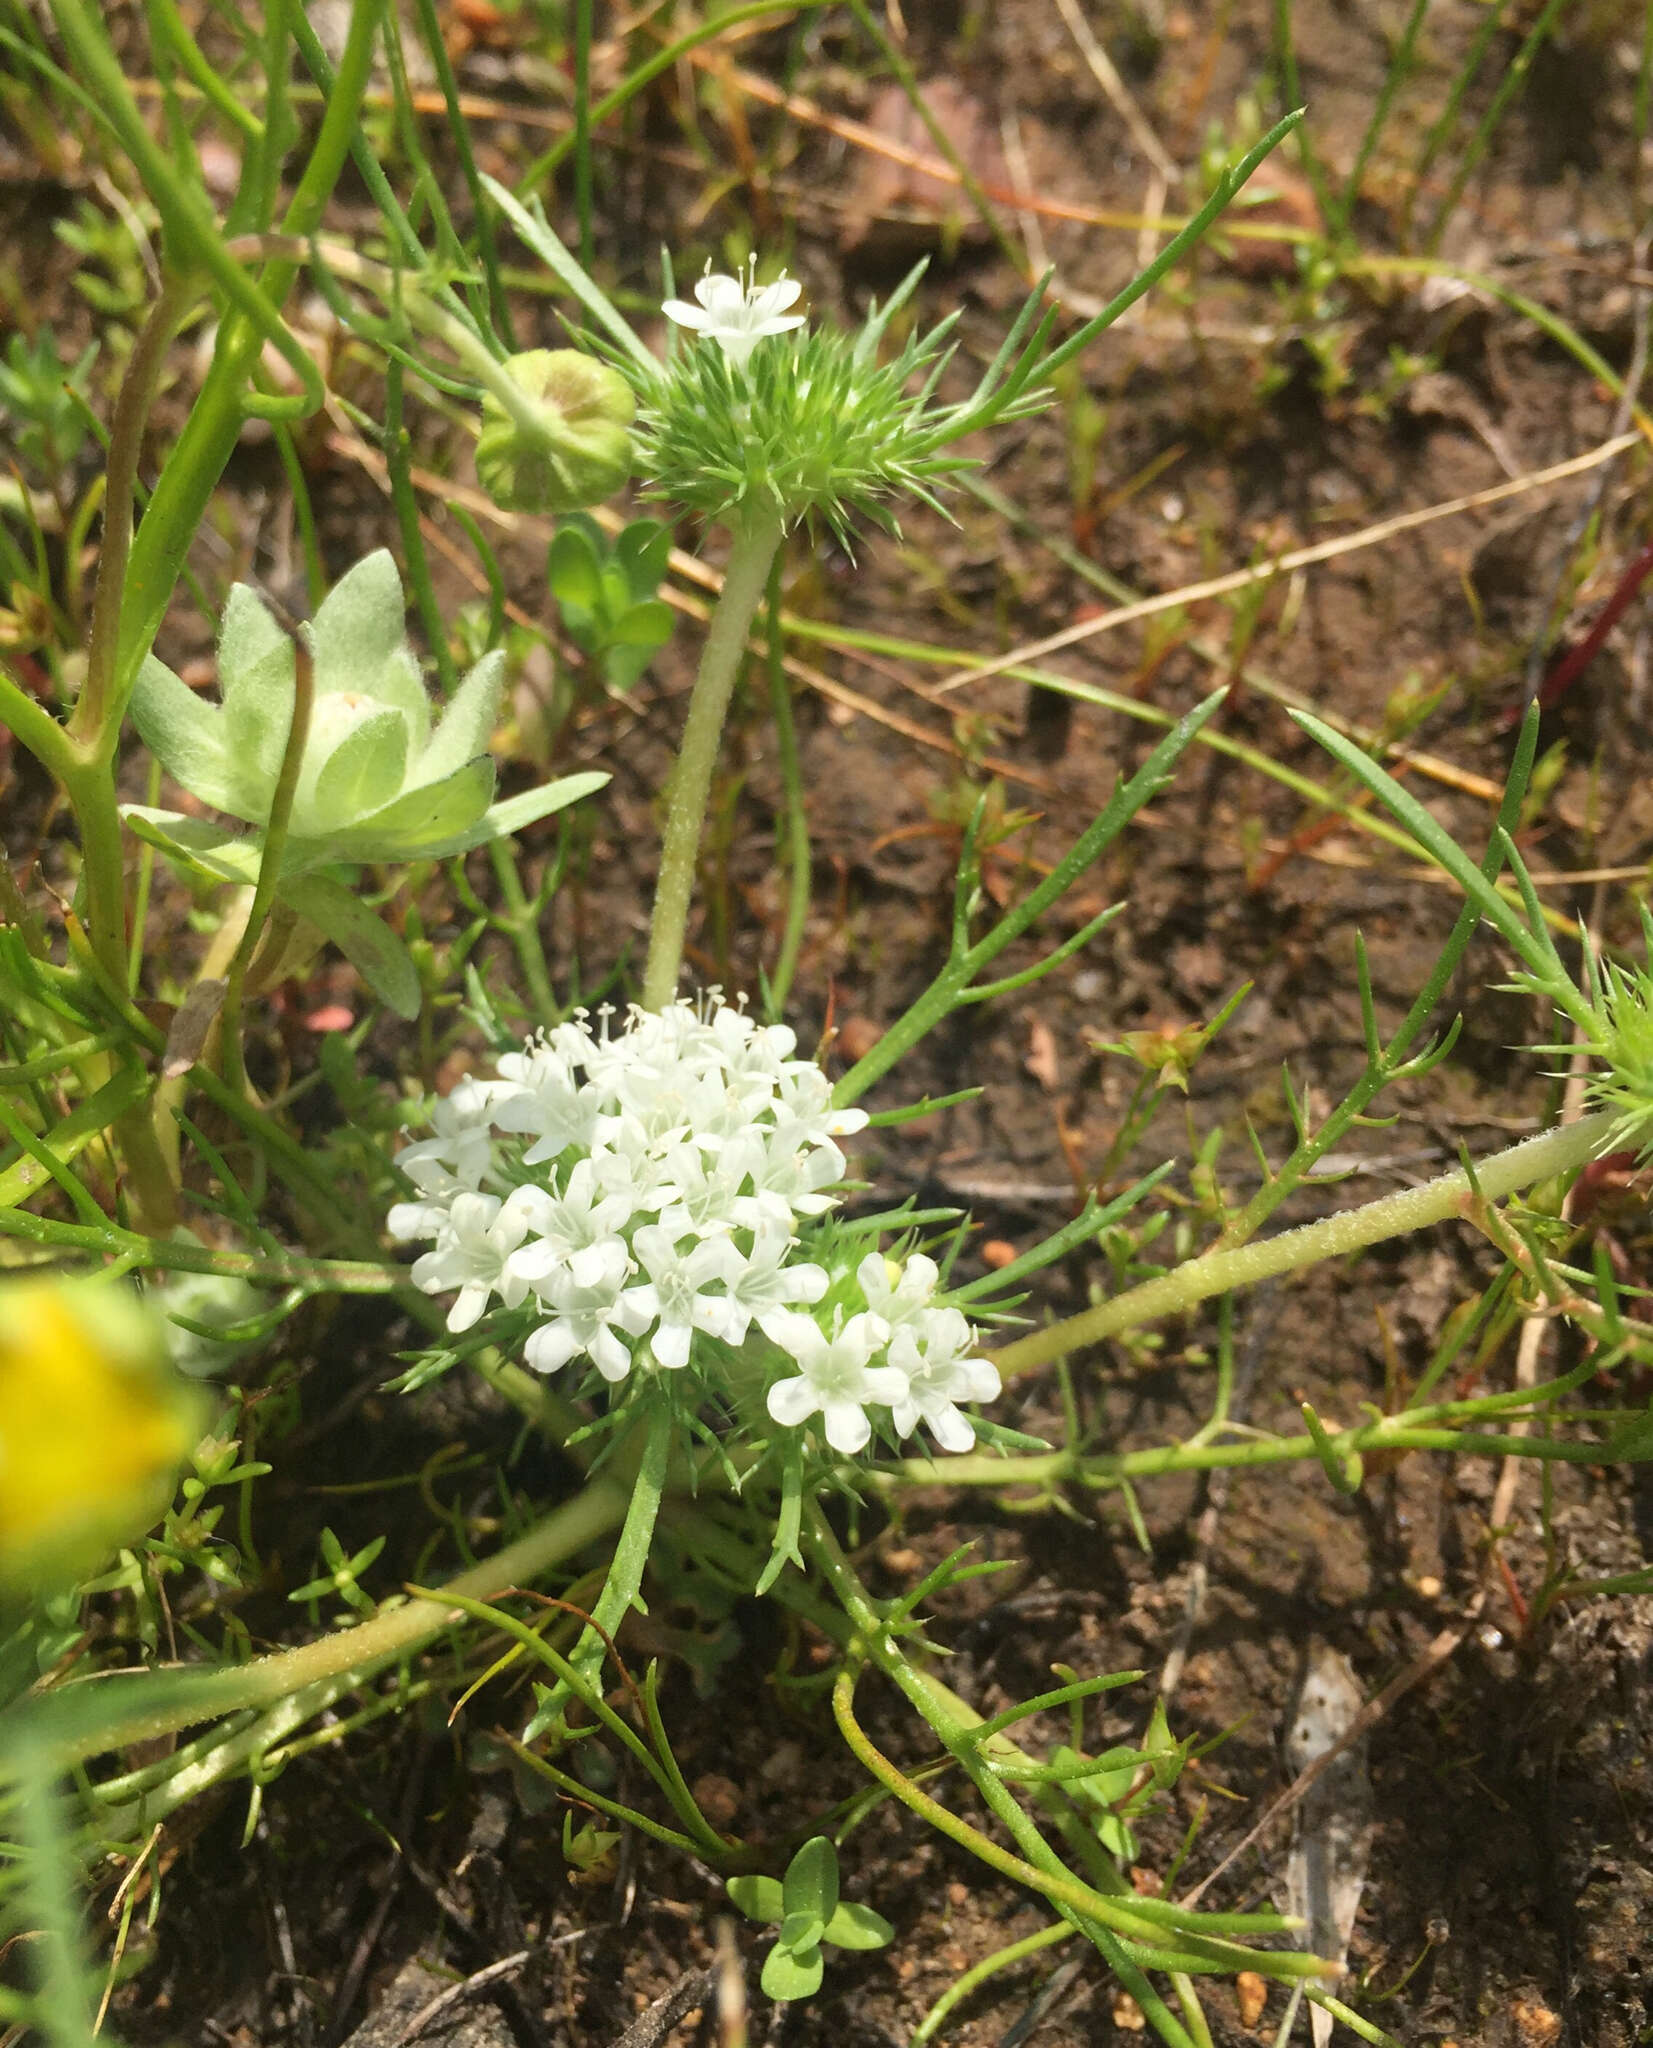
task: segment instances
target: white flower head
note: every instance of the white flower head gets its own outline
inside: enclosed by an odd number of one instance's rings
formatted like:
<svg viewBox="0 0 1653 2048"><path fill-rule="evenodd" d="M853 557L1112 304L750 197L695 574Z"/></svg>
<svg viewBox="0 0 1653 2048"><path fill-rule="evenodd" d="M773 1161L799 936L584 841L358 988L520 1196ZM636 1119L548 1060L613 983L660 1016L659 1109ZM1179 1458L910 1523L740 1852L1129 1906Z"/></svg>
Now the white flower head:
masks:
<svg viewBox="0 0 1653 2048"><path fill-rule="evenodd" d="M693 288L698 305L675 299L665 301L662 311L670 320L716 340L732 367L744 368L759 340L803 326L805 316L788 312L801 293L801 285L783 272L775 282L761 287L756 284L756 260L754 256L744 277L712 273L710 266Z"/></svg>
<svg viewBox="0 0 1653 2048"><path fill-rule="evenodd" d="M538 1323L524 1346L529 1366L548 1373L582 1357L614 1384L632 1374L635 1341L646 1336L654 1367L697 1374L715 1396L728 1361L708 1345L696 1356L696 1333L738 1349L756 1327L800 1357L804 1376L778 1402L825 1416L833 1449L846 1450L868 1400L886 1408L906 1393L908 1378L880 1357L896 1321L920 1312L934 1290L934 1265L910 1259L902 1293L896 1270L847 1325L840 1309L829 1338L800 1312L828 1297L834 1276L799 1243L799 1226L840 1206L847 1160L833 1137L864 1126L864 1112L833 1109L831 1084L816 1062L798 1058L791 1029L758 1023L715 989L656 1011L580 1011L499 1059L497 1079L465 1082L431 1111L430 1133L400 1154L413 1196L390 1210L390 1235L431 1245L413 1265L413 1281L429 1293L456 1292L449 1330L471 1329L496 1301Z"/></svg>

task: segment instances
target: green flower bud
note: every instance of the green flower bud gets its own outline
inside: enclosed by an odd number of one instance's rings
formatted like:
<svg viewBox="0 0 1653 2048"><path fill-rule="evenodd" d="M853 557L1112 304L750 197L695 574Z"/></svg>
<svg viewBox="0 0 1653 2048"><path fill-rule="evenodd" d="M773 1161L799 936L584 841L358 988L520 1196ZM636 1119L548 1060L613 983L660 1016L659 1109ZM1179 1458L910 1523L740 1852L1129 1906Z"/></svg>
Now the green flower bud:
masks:
<svg viewBox="0 0 1653 2048"><path fill-rule="evenodd" d="M633 467L630 434L635 402L629 385L615 368L576 350L539 350L512 355L502 367L522 401L512 405L492 388L484 391L476 464L478 479L496 503L505 509L564 514L591 506L613 495L627 480Z"/></svg>

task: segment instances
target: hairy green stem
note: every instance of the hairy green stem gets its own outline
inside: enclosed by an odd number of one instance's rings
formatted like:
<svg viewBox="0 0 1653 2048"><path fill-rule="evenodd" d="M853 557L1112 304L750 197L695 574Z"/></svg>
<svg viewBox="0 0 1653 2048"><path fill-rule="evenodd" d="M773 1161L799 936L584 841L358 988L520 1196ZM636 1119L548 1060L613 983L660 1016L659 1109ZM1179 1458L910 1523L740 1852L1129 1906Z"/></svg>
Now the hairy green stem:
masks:
<svg viewBox="0 0 1653 2048"><path fill-rule="evenodd" d="M781 558L777 550L769 581L767 649L772 713L784 794L784 821L788 871L787 906L783 934L775 967L769 979L771 1011L778 1016L784 1012L800 953L808 916L812 875L809 824L789 683L784 664L784 625L782 613Z"/></svg>
<svg viewBox="0 0 1653 2048"><path fill-rule="evenodd" d="M698 851L725 716L742 663L747 635L766 587L771 562L782 538L783 524L779 508L752 509L736 531L720 597L712 617L691 698L678 761L669 786L667 816L643 988L643 1006L658 1011L675 997L685 938Z"/></svg>
<svg viewBox="0 0 1653 2048"><path fill-rule="evenodd" d="M1579 1167L1605 1148L1618 1119L1606 1110L1515 1145L1474 1167L1474 1181L1461 1169L1414 1188L1232 1250L1210 1252L1087 1311L1018 1340L993 1355L1004 1377L1027 1372L1131 1328L1187 1311L1202 1300L1419 1230L1467 1211L1479 1195L1490 1202Z"/></svg>

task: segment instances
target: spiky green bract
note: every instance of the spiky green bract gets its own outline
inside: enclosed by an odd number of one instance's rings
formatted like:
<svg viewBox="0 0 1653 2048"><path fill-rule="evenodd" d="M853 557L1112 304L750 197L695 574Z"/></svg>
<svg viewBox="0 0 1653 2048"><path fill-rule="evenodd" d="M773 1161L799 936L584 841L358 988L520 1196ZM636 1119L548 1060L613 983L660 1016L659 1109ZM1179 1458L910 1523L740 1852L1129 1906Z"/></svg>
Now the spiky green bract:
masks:
<svg viewBox="0 0 1653 2048"><path fill-rule="evenodd" d="M1540 1046L1534 1050L1561 1056L1586 1051L1601 1069L1590 1077L1586 1090L1593 1106L1616 1116L1604 1151L1633 1151L1641 1163L1653 1154L1653 917L1642 907L1643 933L1649 964L1640 968L1602 960L1586 932L1583 953L1585 991L1589 1006L1576 1043Z"/></svg>
<svg viewBox="0 0 1653 2048"><path fill-rule="evenodd" d="M617 358L638 393L639 411L634 437L647 490L719 522L737 523L778 510L786 524L819 518L846 544L854 524L867 519L892 532L899 526L889 500L906 493L941 511L938 490L974 463L949 445L993 419L1018 417L1041 408L1048 393L999 392L985 403L983 386L964 404L939 404L936 389L952 357L955 313L924 334L911 336L882 363L878 355L894 314L909 300L923 271L919 268L850 336L826 327L760 340L744 368L735 368L715 339L678 340L662 365Z"/></svg>

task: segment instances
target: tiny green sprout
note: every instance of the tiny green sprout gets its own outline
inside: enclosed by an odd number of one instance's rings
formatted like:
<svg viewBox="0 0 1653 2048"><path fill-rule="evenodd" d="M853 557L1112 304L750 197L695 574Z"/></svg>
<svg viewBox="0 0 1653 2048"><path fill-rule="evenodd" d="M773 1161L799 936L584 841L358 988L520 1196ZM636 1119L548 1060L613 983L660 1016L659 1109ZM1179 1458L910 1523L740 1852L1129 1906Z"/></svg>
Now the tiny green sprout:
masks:
<svg viewBox="0 0 1653 2048"><path fill-rule="evenodd" d="M1160 1088L1173 1087L1186 1094L1188 1077L1198 1058L1236 1012L1251 988L1249 983L1239 989L1208 1024L1183 1026L1168 1022L1152 1028L1126 1033L1117 1039L1107 1039L1098 1034L1087 1034L1087 1044L1096 1053L1112 1053L1130 1058L1145 1070Z"/></svg>
<svg viewBox="0 0 1653 2048"><path fill-rule="evenodd" d="M610 546L594 521L578 513L560 523L547 552L547 581L567 633L611 689L630 689L672 633L671 609L656 595L671 556L671 531L658 521L643 519L629 523Z"/></svg>
<svg viewBox="0 0 1653 2048"><path fill-rule="evenodd" d="M405 602L395 562L383 549L360 561L330 592L305 632L313 666L313 708L279 850L278 897L341 949L379 997L405 1017L416 1015L421 997L417 972L403 944L333 869L339 864L447 858L508 835L603 786L604 774L572 775L495 804L496 771L489 749L506 673L503 654L488 654L471 669L437 722L405 630ZM251 589L237 584L230 592L219 633L219 706L204 701L153 656L142 667L131 705L139 734L171 776L201 802L255 827L250 835L170 810L128 805L122 813L136 833L181 867L216 880L248 885L260 878L266 839L275 824L297 689L294 642Z"/></svg>
<svg viewBox="0 0 1653 2048"><path fill-rule="evenodd" d="M382 1551L387 1539L382 1535L373 1539L354 1555L349 1554L331 1529L324 1526L320 1534L319 1545L326 1570L312 1580L292 1590L287 1597L293 1603L317 1603L331 1592L339 1595L351 1609L363 1615L371 1615L375 1610L375 1602L359 1583L361 1577Z"/></svg>
<svg viewBox="0 0 1653 2048"><path fill-rule="evenodd" d="M622 1840L621 1832L601 1829L592 1821L586 1821L576 1831L572 1812L563 1813L562 1848L565 1864L577 1880L602 1881L610 1875L614 1852Z"/></svg>
<svg viewBox="0 0 1653 2048"><path fill-rule="evenodd" d="M502 367L510 390L484 389L476 462L478 478L495 502L506 509L545 513L566 513L599 503L621 489L632 471L630 429L635 407L629 384L613 367L580 351L535 349L509 357Z"/></svg>
<svg viewBox="0 0 1653 2048"><path fill-rule="evenodd" d="M875 1949L886 1945L895 1937L892 1925L871 1908L840 1900L837 1854L828 1837L815 1836L795 1853L782 1880L761 1876L735 1877L726 1883L731 1900L748 1919L778 1926L777 1939L765 1962L760 1980L765 1994L778 2001L806 1998L819 1990L824 1972L821 1944L847 1949Z"/></svg>
<svg viewBox="0 0 1653 2048"><path fill-rule="evenodd" d="M92 342L72 364L60 359L54 334L44 329L31 341L14 332L0 364L0 406L11 420L16 456L25 472L54 483L75 460L85 442L91 416L85 392L100 344Z"/></svg>

